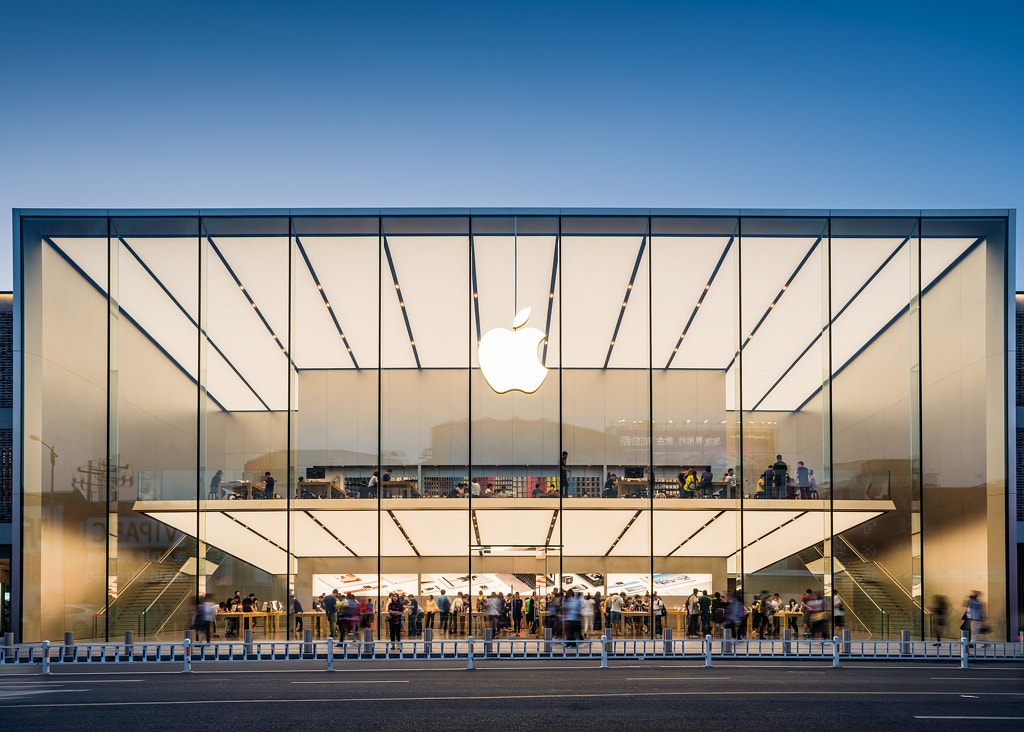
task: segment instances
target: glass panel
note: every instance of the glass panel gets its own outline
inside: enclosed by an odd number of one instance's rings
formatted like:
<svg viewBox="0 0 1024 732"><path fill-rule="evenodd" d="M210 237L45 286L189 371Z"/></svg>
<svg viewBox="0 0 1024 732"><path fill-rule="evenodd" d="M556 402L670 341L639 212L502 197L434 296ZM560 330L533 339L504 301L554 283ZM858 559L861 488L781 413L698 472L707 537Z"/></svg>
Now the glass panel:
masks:
<svg viewBox="0 0 1024 732"><path fill-rule="evenodd" d="M653 447L655 482L653 555L654 589L661 601L653 603L665 614L655 617L655 632L668 627L676 638L712 634L721 637L728 591L734 588L736 568L729 569L729 559L737 550L737 530L740 506L736 470L739 451L735 426L736 380L728 372L737 351L738 325L736 298L737 220L654 219L652 249L653 306L651 320L653 347Z"/></svg>
<svg viewBox="0 0 1024 732"><path fill-rule="evenodd" d="M827 280L828 228L825 220L747 219L742 220L740 313L742 352L740 380L743 430L743 485L751 500L744 500L739 536L742 552L731 559L740 575L744 602L750 610L743 632L751 638L780 637L790 617L784 614L790 600L800 600L815 611L815 620L800 629L806 635L830 636L826 611L829 589L825 564L829 561L830 507L825 487L830 460L825 448L828 429L822 365L827 362L822 326L827 320Z"/></svg>
<svg viewBox="0 0 1024 732"><path fill-rule="evenodd" d="M1006 424L1006 394L1007 240L1005 220L924 220L921 240L922 458L923 494L921 498L922 521L905 529L916 535L923 531L923 568L914 567L923 577L923 587L914 591L926 599L928 632L934 637L939 631L938 618L946 619L946 634L958 639L961 614L970 611L970 636L990 640L1007 640L1007 577L1004 532L1007 525Z"/></svg>
<svg viewBox="0 0 1024 732"><path fill-rule="evenodd" d="M111 331L111 346L117 367L111 418L115 429L112 456L117 462L117 510L116 553L112 536L110 556L117 592L108 609L108 638L118 641L130 629L137 638L179 636L190 624L198 592L205 592L211 566L198 564L194 515L197 499L206 499L206 486L197 474L198 383L199 241L197 220L119 219L111 220L111 247L117 258L117 293L120 315ZM147 512L169 500L193 514L193 525L187 533L160 521L158 512Z"/></svg>
<svg viewBox="0 0 1024 732"><path fill-rule="evenodd" d="M22 415L22 558L21 575L22 641L29 642L60 638L68 630L80 638L104 638L107 595L107 414L108 243L106 219L47 220L22 220L22 281L24 366L22 372L25 399Z"/></svg>
<svg viewBox="0 0 1024 732"><path fill-rule="evenodd" d="M643 575L637 586L631 585L614 633L648 637L655 631L650 616L651 568L652 442L650 374L651 345L650 341L651 251L647 218L590 218L571 221L571 235L562 235L561 274L561 377L562 411L561 455L564 467L558 479L562 512L557 529L562 550L561 585L568 611L572 611L576 593L588 594L589 576L601 587L609 574ZM609 472L621 476L615 499L591 500L587 497L603 490ZM569 612L569 625L561 630L567 637L577 631L575 613Z"/></svg>
<svg viewBox="0 0 1024 732"><path fill-rule="evenodd" d="M254 626L256 637L283 633L280 614L288 600L289 546L291 539L285 497L289 491L290 319L290 244L287 218L211 218L201 221L205 337L202 343L207 368L205 386L205 476L209 499L201 506L199 528L207 565L218 567L207 577L207 590L216 601L230 603L231 609L218 633L223 637L236 637ZM256 619L233 614L239 610L271 613Z"/></svg>

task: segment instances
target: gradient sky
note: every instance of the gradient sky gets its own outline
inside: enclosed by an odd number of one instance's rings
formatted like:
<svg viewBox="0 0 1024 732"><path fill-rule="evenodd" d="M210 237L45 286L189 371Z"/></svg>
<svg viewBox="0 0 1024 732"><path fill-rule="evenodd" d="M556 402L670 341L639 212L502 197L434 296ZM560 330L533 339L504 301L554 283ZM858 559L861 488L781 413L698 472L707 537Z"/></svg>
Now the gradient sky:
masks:
<svg viewBox="0 0 1024 732"><path fill-rule="evenodd" d="M595 2L337 2L326 3L70 2L7 3L0 66L5 101L0 119L0 208L522 206L872 208L1024 208L1024 2ZM10 218L0 217L0 289L13 286ZM1024 263L1017 263L1018 288L1024 287Z"/></svg>

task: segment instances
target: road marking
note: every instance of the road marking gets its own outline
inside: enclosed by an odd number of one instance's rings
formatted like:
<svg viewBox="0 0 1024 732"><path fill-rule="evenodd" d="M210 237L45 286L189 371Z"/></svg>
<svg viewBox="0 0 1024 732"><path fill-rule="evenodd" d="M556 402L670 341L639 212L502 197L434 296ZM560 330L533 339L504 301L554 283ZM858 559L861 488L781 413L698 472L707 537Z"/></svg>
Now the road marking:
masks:
<svg viewBox="0 0 1024 732"><path fill-rule="evenodd" d="M1014 717L980 716L921 716L915 715L915 719L937 719L960 720L1024 720L1023 716Z"/></svg>
<svg viewBox="0 0 1024 732"><path fill-rule="evenodd" d="M98 680L77 680L73 682L77 684L84 683L140 683L144 681L143 679L102 679ZM20 682L20 685L32 684L39 685L50 685L60 682L52 681L29 681L25 682ZM6 688L8 687L0 685L0 688Z"/></svg>
<svg viewBox="0 0 1024 732"><path fill-rule="evenodd" d="M731 676L628 676L625 681L706 681L709 679L713 679L717 681L720 679L731 679Z"/></svg>
<svg viewBox="0 0 1024 732"><path fill-rule="evenodd" d="M982 677L962 676L960 677L930 677L930 680L946 680L969 681L1008 681L1013 679L996 677Z"/></svg>
<svg viewBox="0 0 1024 732"><path fill-rule="evenodd" d="M960 696L959 692L899 691L832 691L810 690L775 691L720 691L694 690L658 692L652 691L605 693L600 694L601 699L639 697L703 696L807 696L868 696L919 697ZM293 703L310 704L322 702L322 697L298 699L239 699L142 701L122 702L95 702L48 704L0 704L0 708L67 708L90 707L150 706L269 704ZM453 701L478 701L579 699L579 693L566 694L504 695L401 697L390 697L344 698L344 702L377 702L391 704L398 702ZM1009 696L1019 698L1020 692L988 692L985 697Z"/></svg>
<svg viewBox="0 0 1024 732"><path fill-rule="evenodd" d="M293 681L292 684L394 684L411 683L407 680L353 680L349 681Z"/></svg>

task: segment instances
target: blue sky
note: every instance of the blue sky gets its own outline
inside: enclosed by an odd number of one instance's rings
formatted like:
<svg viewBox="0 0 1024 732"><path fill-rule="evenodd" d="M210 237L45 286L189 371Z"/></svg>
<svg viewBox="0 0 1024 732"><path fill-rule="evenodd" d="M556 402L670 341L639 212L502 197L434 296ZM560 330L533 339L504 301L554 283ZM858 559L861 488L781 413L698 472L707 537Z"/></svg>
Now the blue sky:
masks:
<svg viewBox="0 0 1024 732"><path fill-rule="evenodd" d="M0 70L5 102L0 120L0 207L222 207L571 206L855 208L1024 208L1024 2L747 3L743 2L559 2L337 3L23 3L5 8ZM11 288L10 218L0 217L0 288ZM1018 287L1024 286L1024 262L1017 269Z"/></svg>

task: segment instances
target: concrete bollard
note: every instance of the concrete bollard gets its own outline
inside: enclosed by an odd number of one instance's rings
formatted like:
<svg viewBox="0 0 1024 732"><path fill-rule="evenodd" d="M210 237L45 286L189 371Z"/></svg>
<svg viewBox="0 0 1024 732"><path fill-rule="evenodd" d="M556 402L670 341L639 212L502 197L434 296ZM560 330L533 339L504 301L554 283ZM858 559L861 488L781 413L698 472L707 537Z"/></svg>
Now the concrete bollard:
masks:
<svg viewBox="0 0 1024 732"><path fill-rule="evenodd" d="M901 630L901 640L900 653L901 657L911 656L912 652L910 641L910 630Z"/></svg>
<svg viewBox="0 0 1024 732"><path fill-rule="evenodd" d="M473 647L473 638L471 635L467 637L467 655L468 663L467 670L474 670Z"/></svg>
<svg viewBox="0 0 1024 732"><path fill-rule="evenodd" d="M491 655L492 649L492 629L487 627L484 631L484 656L487 657Z"/></svg>
<svg viewBox="0 0 1024 732"><path fill-rule="evenodd" d="M843 649L843 654L849 657L852 651L851 636L851 630L847 628L842 629Z"/></svg>
<svg viewBox="0 0 1024 732"><path fill-rule="evenodd" d="M73 660L74 656L74 636L73 632L67 631L64 634L64 640L63 659L68 660Z"/></svg>
<svg viewBox="0 0 1024 732"><path fill-rule="evenodd" d="M124 647L122 656L126 659L130 659L134 656L133 641L134 632L128 629L125 633Z"/></svg>
<svg viewBox="0 0 1024 732"><path fill-rule="evenodd" d="M722 655L732 655L734 652L734 645L732 641L732 628L724 628L723 634Z"/></svg>
<svg viewBox="0 0 1024 732"><path fill-rule="evenodd" d="M544 638L545 642L544 649L544 653L551 656L553 647L552 640L552 629L549 627L544 629Z"/></svg>
<svg viewBox="0 0 1024 732"><path fill-rule="evenodd" d="M334 660L334 641L333 637L328 637L327 644L327 672L333 672L334 670L333 664Z"/></svg>
<svg viewBox="0 0 1024 732"><path fill-rule="evenodd" d="M48 640L44 640L42 643L42 648L41 675L50 675L50 666L49 664L50 660L49 656L50 652L50 644Z"/></svg>
<svg viewBox="0 0 1024 732"><path fill-rule="evenodd" d="M663 653L666 655L672 655L673 651L672 634L672 628L663 628Z"/></svg>
<svg viewBox="0 0 1024 732"><path fill-rule="evenodd" d="M187 636L183 641L183 650L184 664L183 673L191 673L191 639Z"/></svg>
<svg viewBox="0 0 1024 732"><path fill-rule="evenodd" d="M782 634L783 639L782 650L783 656L788 656L791 651L792 629L788 628L784 628Z"/></svg>
<svg viewBox="0 0 1024 732"><path fill-rule="evenodd" d="M712 659L712 637L710 634L705 637L704 646L705 644L705 668L713 668Z"/></svg>
<svg viewBox="0 0 1024 732"><path fill-rule="evenodd" d="M964 634L961 638L961 647L960 652L961 662L960 669L968 669L968 637Z"/></svg>
<svg viewBox="0 0 1024 732"><path fill-rule="evenodd" d="M303 630L303 644L302 655L305 657L311 657L314 652L312 640L312 628Z"/></svg>
<svg viewBox="0 0 1024 732"><path fill-rule="evenodd" d="M188 629L184 631L184 638L189 640L192 641L193 639L193 630L189 629Z"/></svg>
<svg viewBox="0 0 1024 732"><path fill-rule="evenodd" d="M608 657L610 642L611 641L607 630L601 639L602 659L601 668L606 669L608 668Z"/></svg>
<svg viewBox="0 0 1024 732"><path fill-rule="evenodd" d="M253 651L253 632L251 628L244 631L244 654L247 658L252 656Z"/></svg>
<svg viewBox="0 0 1024 732"><path fill-rule="evenodd" d="M838 636L834 636L832 640L833 650L833 668L840 668L840 640Z"/></svg>
<svg viewBox="0 0 1024 732"><path fill-rule="evenodd" d="M363 637L363 656L370 658L374 656L375 650L373 639L373 634L372 629L365 627Z"/></svg>
<svg viewBox="0 0 1024 732"><path fill-rule="evenodd" d="M4 647L13 647L13 632L5 632L4 635Z"/></svg>
<svg viewBox="0 0 1024 732"><path fill-rule="evenodd" d="M423 629L423 636L425 652L427 657L430 658L432 655L432 639L433 629L428 627Z"/></svg>

